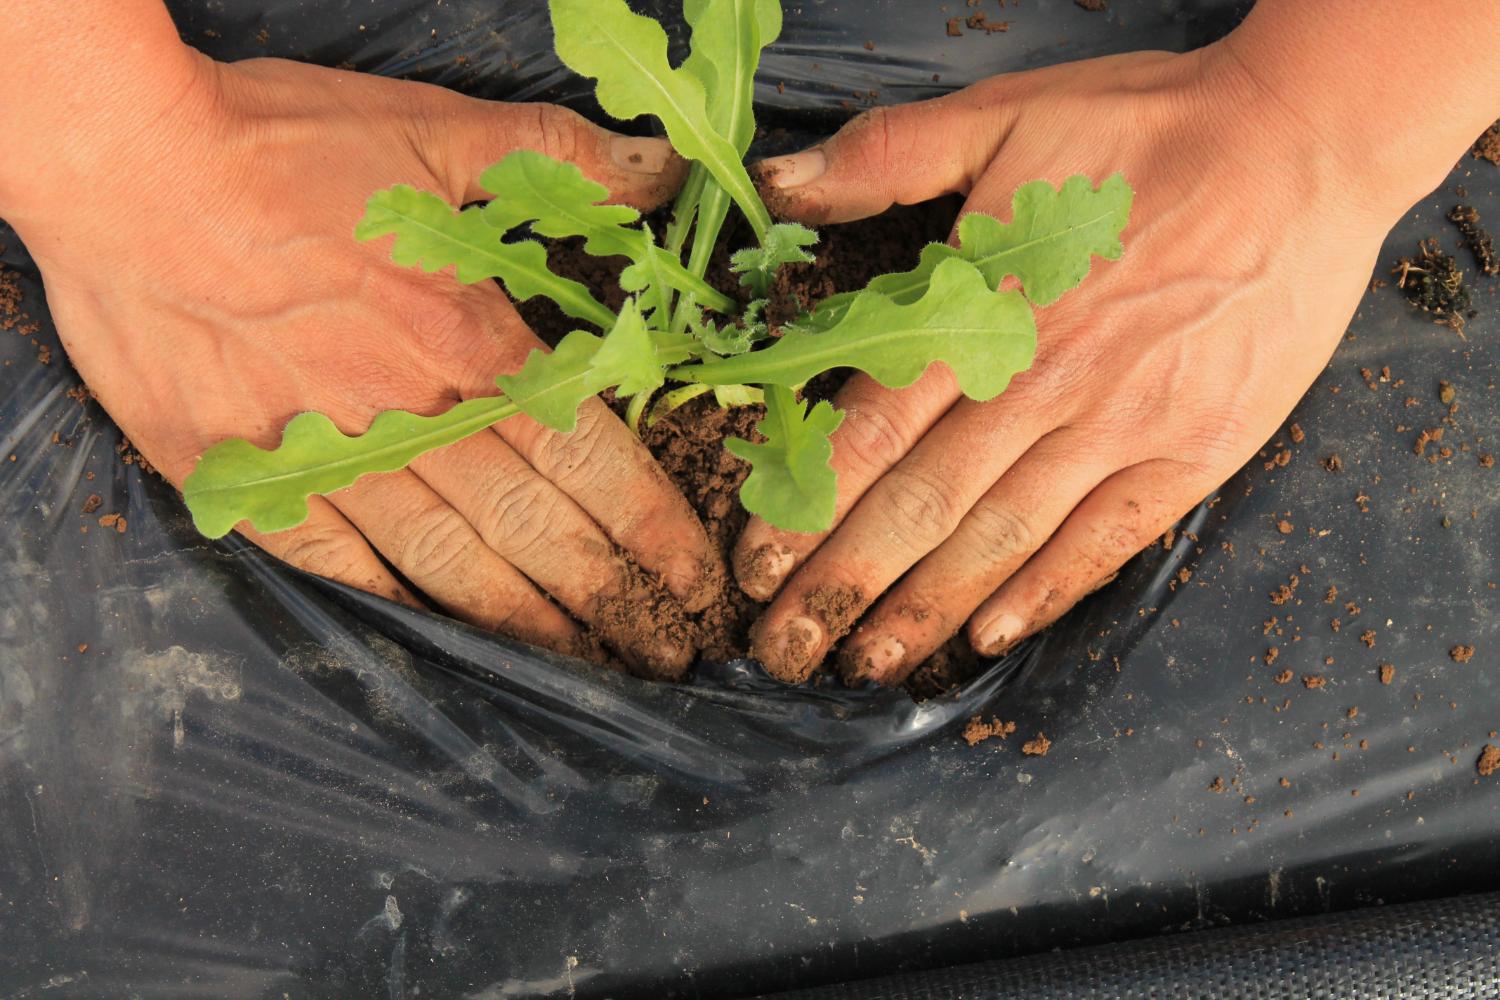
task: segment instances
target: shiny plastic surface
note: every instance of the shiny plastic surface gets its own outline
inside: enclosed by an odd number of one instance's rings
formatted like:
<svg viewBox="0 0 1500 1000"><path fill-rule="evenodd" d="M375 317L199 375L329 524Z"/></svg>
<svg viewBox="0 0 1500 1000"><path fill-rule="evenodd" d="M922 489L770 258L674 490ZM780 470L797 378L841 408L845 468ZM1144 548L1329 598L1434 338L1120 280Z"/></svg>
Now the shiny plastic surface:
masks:
<svg viewBox="0 0 1500 1000"><path fill-rule="evenodd" d="M94 404L78 402L28 256L6 231L4 264L19 274L50 365L29 336L0 331L0 988L5 997L661 997L734 996L1151 933L1497 886L1500 782L1476 778L1474 759L1499 721L1495 474L1476 462L1500 433L1493 338L1500 298L1481 284L1467 342L1411 312L1392 288L1370 294L1331 365L1294 414L1306 441L1285 434L1183 525L1172 548L1155 547L1060 624L949 697L917 705L894 692L779 687L752 664L703 665L690 685L663 686L610 675L292 573L243 544L209 544L196 537L172 489L117 456L118 431ZM995 71L1138 47L1185 48L1226 29L1235 4L1115 2L1101 15L1062 1L1026 0L1008 33L948 39L938 4L802 4L768 59L763 94L792 126L817 128L844 114L835 85L906 100ZM584 90L556 69L539 7L444 0L254 3L175 4L185 36L220 57L277 53L428 79L490 96L574 98ZM1383 267L1429 233L1455 244L1443 215L1459 182L1486 218L1500 219L1500 169L1465 159L1446 187L1401 224L1381 257ZM1439 378L1458 391L1454 457L1431 464L1412 453L1416 430L1440 423ZM1018 722L1017 736L969 748L959 734L974 713ZM1273 680L1283 668L1328 679L1320 691ZM1019 743L1040 731L1053 741L1047 756L1022 756ZM97 524L107 512L126 516L123 534ZM1296 577L1295 591L1279 606L1268 595ZM1478 651L1465 665L1448 655L1461 642Z"/></svg>

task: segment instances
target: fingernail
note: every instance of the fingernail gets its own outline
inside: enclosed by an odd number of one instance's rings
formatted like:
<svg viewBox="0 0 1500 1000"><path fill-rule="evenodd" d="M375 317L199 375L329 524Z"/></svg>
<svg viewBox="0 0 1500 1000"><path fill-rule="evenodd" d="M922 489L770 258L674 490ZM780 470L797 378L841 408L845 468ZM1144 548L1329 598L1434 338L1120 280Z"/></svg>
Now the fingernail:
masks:
<svg viewBox="0 0 1500 1000"><path fill-rule="evenodd" d="M758 547L745 559L736 563L736 575L741 588L746 595L757 601L768 601L773 597L795 565L796 557L789 548L773 544L766 544Z"/></svg>
<svg viewBox="0 0 1500 1000"><path fill-rule="evenodd" d="M1024 620L1009 612L997 615L978 630L978 650L984 655L996 655L1019 638L1025 626Z"/></svg>
<svg viewBox="0 0 1500 1000"><path fill-rule="evenodd" d="M662 172L671 155L671 146L665 139L616 136L610 142L611 156L618 167L629 172L654 175Z"/></svg>
<svg viewBox="0 0 1500 1000"><path fill-rule="evenodd" d="M790 619L768 640L769 655L765 664L768 670L780 679L794 683L803 681L810 671L814 656L821 645L823 632L821 626L812 619L798 616Z"/></svg>
<svg viewBox="0 0 1500 1000"><path fill-rule="evenodd" d="M853 667L852 675L859 678L868 678L884 683L901 668L907 651L902 643L892 635L881 635L864 643L850 654Z"/></svg>
<svg viewBox="0 0 1500 1000"><path fill-rule="evenodd" d="M713 599L716 580L709 580L712 575L709 565L700 557L690 552L676 552L667 558L661 570L662 581L670 592L680 601L689 612L698 611Z"/></svg>
<svg viewBox="0 0 1500 1000"><path fill-rule="evenodd" d="M817 179L826 171L827 163L825 154L821 148L815 147L795 154L763 160L757 166L757 171L763 181L772 187L782 189L798 187Z"/></svg>

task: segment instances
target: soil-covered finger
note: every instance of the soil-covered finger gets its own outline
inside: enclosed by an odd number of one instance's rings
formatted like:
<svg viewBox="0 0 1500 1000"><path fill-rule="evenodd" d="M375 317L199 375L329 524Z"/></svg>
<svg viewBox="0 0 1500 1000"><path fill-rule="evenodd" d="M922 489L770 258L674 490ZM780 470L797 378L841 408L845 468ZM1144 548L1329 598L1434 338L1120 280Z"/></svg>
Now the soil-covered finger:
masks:
<svg viewBox="0 0 1500 1000"><path fill-rule="evenodd" d="M577 428L566 436L526 420L507 421L495 429L535 469L588 514L619 547L628 552L637 564L656 575L689 611L699 611L721 596L727 578L722 559L690 505L637 437L598 399L590 399L580 407Z"/></svg>
<svg viewBox="0 0 1500 1000"><path fill-rule="evenodd" d="M681 603L631 561L606 536L598 524L555 485L541 476L496 434L479 434L418 458L411 471L473 526L477 539L593 629L595 634L633 666L651 674L679 676L696 651L696 640ZM620 612L622 605L639 607L636 622Z"/></svg>
<svg viewBox="0 0 1500 1000"><path fill-rule="evenodd" d="M451 615L476 626L573 654L587 648L581 629L520 572L481 540L469 521L413 473L404 471L363 478L352 487L332 495L332 501L405 578Z"/></svg>
<svg viewBox="0 0 1500 1000"><path fill-rule="evenodd" d="M916 667L939 650L959 632L976 608L1037 551L1064 521L1071 511L1109 471L1094 465L1070 461L1067 434L1054 434L1040 440L974 505L945 542L915 565L876 605L840 649L839 667L847 682L871 680L890 685L901 684Z"/></svg>
<svg viewBox="0 0 1500 1000"><path fill-rule="evenodd" d="M936 364L913 385L894 391L861 374L850 378L835 396L835 406L844 412L844 419L831 438L834 448L831 464L838 476L833 529L837 529L854 506L883 474L899 462L958 398L961 393L949 368ZM734 550L734 571L741 589L755 600L770 600L791 574L815 552L830 533L800 533L781 530L760 519L752 517Z"/></svg>
<svg viewBox="0 0 1500 1000"><path fill-rule="evenodd" d="M1120 568L1199 502L1213 486L1200 474L1192 474L1178 462L1148 461L1113 474L1081 501L1053 535L1022 568L1003 583L972 615L967 630L972 645L982 655L995 655L1058 619L1082 598L1112 580Z"/></svg>

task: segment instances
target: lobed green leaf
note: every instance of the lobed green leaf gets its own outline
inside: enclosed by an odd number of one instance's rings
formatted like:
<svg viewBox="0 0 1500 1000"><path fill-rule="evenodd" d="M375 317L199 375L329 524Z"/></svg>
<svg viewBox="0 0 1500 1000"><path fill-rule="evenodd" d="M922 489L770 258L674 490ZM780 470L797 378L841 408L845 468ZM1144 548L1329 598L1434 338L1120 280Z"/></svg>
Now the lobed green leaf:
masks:
<svg viewBox="0 0 1500 1000"><path fill-rule="evenodd" d="M584 331L573 331L563 338L554 351L533 350L517 374L498 376L496 382L521 411L547 426L566 434L575 430L577 409L585 400L607 388L616 387L622 397L656 390L664 381L666 364L687 358L690 338L649 329L636 300L628 299L611 330L602 338Z"/></svg>
<svg viewBox="0 0 1500 1000"><path fill-rule="evenodd" d="M822 532L832 525L836 496L836 475L830 463L833 450L830 435L841 423L844 415L824 400L807 409L790 388L770 385L765 391L766 416L756 428L767 439L762 445L733 437L725 442L726 449L751 464L751 471L739 490L743 507L775 526L791 532Z"/></svg>
<svg viewBox="0 0 1500 1000"><path fill-rule="evenodd" d="M361 475L399 470L423 453L455 442L519 412L505 397L488 397L465 401L434 417L396 410L379 413L362 435L345 435L324 414L309 412L294 417L286 426L279 447L268 451L239 438L221 442L206 451L184 483L184 497L198 531L212 539L228 534L239 522L248 520L257 531L269 533L294 528L308 518L308 497L350 487Z"/></svg>
<svg viewBox="0 0 1500 1000"><path fill-rule="evenodd" d="M924 293L931 274L940 261L956 257L973 262L994 289L1009 275L1018 278L1028 299L1038 306L1049 305L1082 281L1090 269L1092 256L1115 260L1124 252L1119 236L1127 224L1134 193L1121 174L1114 174L1095 188L1087 177L1075 174L1056 190L1045 181L1033 181L1016 190L1012 200L1012 223L1003 223L983 213L966 214L958 224L959 248L933 243L924 248L914 270L878 276L867 287L902 303L914 301ZM846 293L825 299L813 312L809 327L824 328L837 321L857 293Z"/></svg>
<svg viewBox="0 0 1500 1000"><path fill-rule="evenodd" d="M775 343L763 350L674 369L671 376L709 384L765 384L794 387L833 367L859 368L889 387L902 387L915 381L934 360L948 364L966 395L983 401L1003 392L1013 375L1028 368L1035 354L1036 328L1031 308L1018 291L994 292L974 264L951 257L936 264L923 297L906 305L869 289L858 293L838 320L826 330L815 332L793 326Z"/></svg>
<svg viewBox="0 0 1500 1000"><path fill-rule="evenodd" d="M753 186L736 145L717 131L709 114L704 86L692 71L668 63L666 34L654 19L633 13L623 0L549 0L557 53L565 64L579 74L596 80L596 98L607 113L622 120L649 114L658 117L677 152L700 163L740 207L759 239L771 225L770 217Z"/></svg>
<svg viewBox="0 0 1500 1000"><path fill-rule="evenodd" d="M717 132L732 142L741 156L747 151L754 134L753 102L755 74L762 50L776 40L782 28L782 13L779 0L685 0L683 8L685 18L691 28L691 49L681 68L695 75L705 89L708 114Z"/></svg>
<svg viewBox="0 0 1500 1000"><path fill-rule="evenodd" d="M741 283L749 286L753 294L760 298L767 295L778 269L785 264L814 262L815 257L804 248L817 244L818 233L797 223L779 223L772 226L759 246L742 249L731 255L731 272L741 274Z"/></svg>
<svg viewBox="0 0 1500 1000"><path fill-rule="evenodd" d="M390 257L397 264L408 267L416 266L429 273L453 266L460 281L468 285L488 278L500 278L513 299L524 300L539 294L553 300L566 314L608 329L615 315L580 283L553 273L547 266L545 249L536 241L503 242L500 232L485 222L482 209L475 207L456 212L438 196L402 184L372 194L355 232L355 238L366 241L395 234Z"/></svg>
<svg viewBox="0 0 1500 1000"><path fill-rule="evenodd" d="M479 184L496 197L479 210L490 225L504 232L527 223L535 234L553 238L584 237L584 251L594 256L625 256L636 262L631 268L636 285L625 284L627 290L638 291L650 286L655 299L669 288L692 292L703 305L721 311L733 310L734 301L711 287L706 281L688 271L676 257L655 243L650 231L637 223L641 214L629 206L603 204L610 194L607 188L585 177L577 165L554 159L536 151L518 149L483 171Z"/></svg>

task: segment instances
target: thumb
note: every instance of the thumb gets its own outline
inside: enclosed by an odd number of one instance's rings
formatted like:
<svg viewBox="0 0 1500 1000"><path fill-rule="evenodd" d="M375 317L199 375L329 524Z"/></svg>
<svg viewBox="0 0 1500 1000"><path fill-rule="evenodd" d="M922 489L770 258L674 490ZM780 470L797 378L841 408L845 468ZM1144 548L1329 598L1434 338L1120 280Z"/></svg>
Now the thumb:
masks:
<svg viewBox="0 0 1500 1000"><path fill-rule="evenodd" d="M993 105L977 99L973 91L961 91L940 98L891 107L877 107L856 116L827 141L796 154L762 160L754 169L759 189L772 213L781 218L813 224L846 222L878 214L895 203L910 204L951 193L967 194L994 156L1004 133L1004 115Z"/></svg>
<svg viewBox="0 0 1500 1000"><path fill-rule="evenodd" d="M449 182L455 191L463 190L463 202L486 200L493 196L478 184L483 170L515 150L527 149L541 152L555 159L575 163L588 178L610 189L610 201L649 211L674 195L687 175L688 163L663 139L625 136L600 127L570 109L547 103L498 104L476 100L477 110L457 124L458 135L449 135Z"/></svg>

